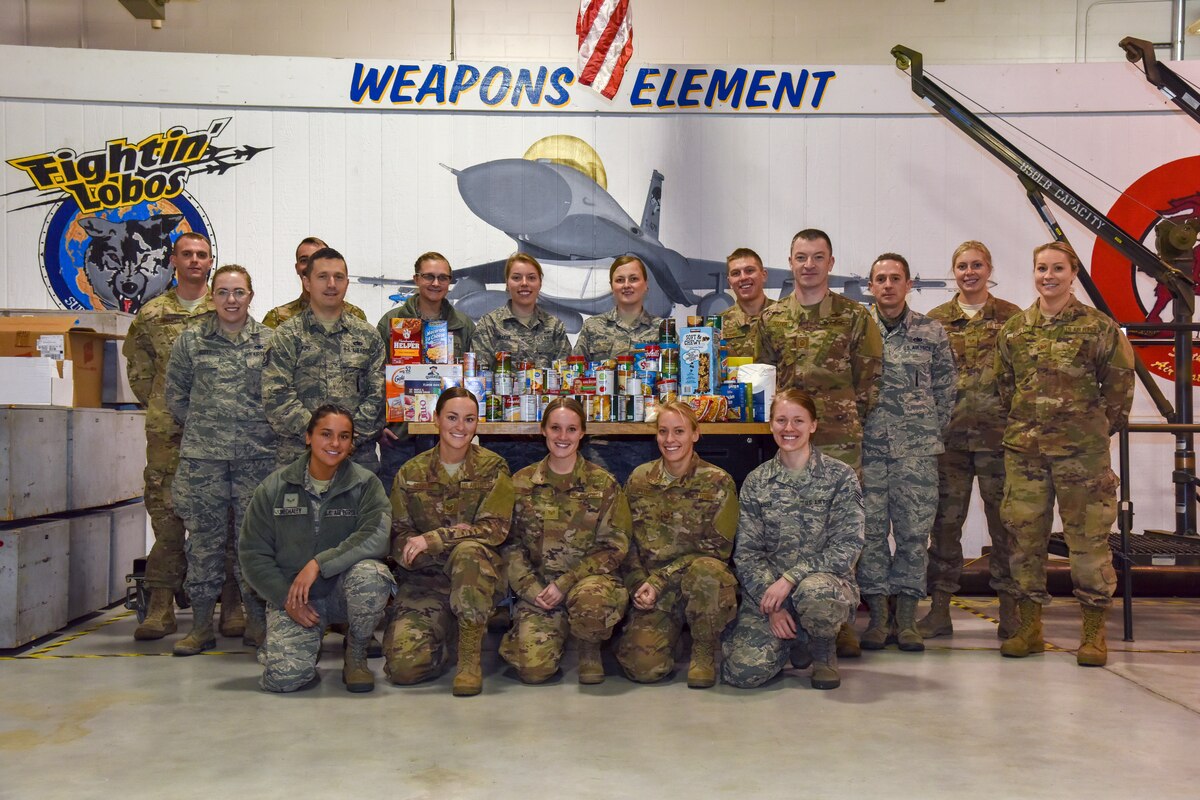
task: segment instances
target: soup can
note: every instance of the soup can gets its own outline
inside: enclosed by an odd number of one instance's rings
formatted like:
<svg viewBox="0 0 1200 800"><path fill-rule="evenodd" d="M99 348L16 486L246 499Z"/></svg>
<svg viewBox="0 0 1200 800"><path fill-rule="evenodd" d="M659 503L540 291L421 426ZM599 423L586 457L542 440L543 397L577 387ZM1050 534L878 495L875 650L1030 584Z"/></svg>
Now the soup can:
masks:
<svg viewBox="0 0 1200 800"><path fill-rule="evenodd" d="M503 400L499 395L493 394L487 394L485 402L485 419L489 422L498 422L503 420Z"/></svg>
<svg viewBox="0 0 1200 800"><path fill-rule="evenodd" d="M463 377L474 377L478 375L478 363L477 354L473 352L465 352L462 357Z"/></svg>
<svg viewBox="0 0 1200 800"><path fill-rule="evenodd" d="M514 394L514 374L511 372L497 372L494 376L494 394L502 396L510 396Z"/></svg>
<svg viewBox="0 0 1200 800"><path fill-rule="evenodd" d="M591 397L592 403L592 409L589 417L591 421L602 422L610 421L612 417L613 407L613 396L609 395L596 395Z"/></svg>
<svg viewBox="0 0 1200 800"><path fill-rule="evenodd" d="M517 422L521 421L521 396L507 396L503 398L503 421L508 422Z"/></svg>
<svg viewBox="0 0 1200 800"><path fill-rule="evenodd" d="M608 369L599 369L596 373L595 381L596 385L596 394L600 395L611 396L615 394L616 386L616 374L614 370Z"/></svg>
<svg viewBox="0 0 1200 800"><path fill-rule="evenodd" d="M520 421L525 422L533 422L538 421L538 395L534 394L526 394L520 396Z"/></svg>
<svg viewBox="0 0 1200 800"><path fill-rule="evenodd" d="M622 394L632 396L641 396L643 391L641 379L636 377L629 377L626 381L625 388Z"/></svg>

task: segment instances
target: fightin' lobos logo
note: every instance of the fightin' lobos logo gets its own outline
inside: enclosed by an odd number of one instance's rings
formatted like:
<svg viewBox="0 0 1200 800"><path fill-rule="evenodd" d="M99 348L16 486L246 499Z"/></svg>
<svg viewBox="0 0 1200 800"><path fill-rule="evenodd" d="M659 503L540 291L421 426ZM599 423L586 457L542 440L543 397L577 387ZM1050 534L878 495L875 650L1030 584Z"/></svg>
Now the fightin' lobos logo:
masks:
<svg viewBox="0 0 1200 800"><path fill-rule="evenodd" d="M1155 250L1155 226L1161 217L1182 219L1200 214L1200 156L1193 156L1162 165L1150 171L1134 182L1117 200L1106 216L1126 231L1139 237L1150 250ZM1092 255L1092 275L1118 320L1161 322L1172 320L1171 293L1151 278L1133 269L1131 262L1097 238ZM1174 380L1174 347L1169 345L1148 345L1135 348L1149 370L1165 379ZM1193 385L1200 385L1200 351L1193 356ZM1200 284L1200 250L1193 257L1191 275Z"/></svg>
<svg viewBox="0 0 1200 800"><path fill-rule="evenodd" d="M175 279L168 259L175 239L184 232L202 233L217 246L210 223L199 204L184 190L190 177L197 174L222 174L269 148L250 147L220 148L212 142L231 123L230 117L212 121L205 129L190 131L179 125L132 143L123 137L107 141L103 148L81 154L67 148L8 160L7 164L26 173L33 185L7 194L38 192L38 199L9 212L50 205L38 245L43 277L55 301L64 308L136 312L146 302L168 289Z"/></svg>

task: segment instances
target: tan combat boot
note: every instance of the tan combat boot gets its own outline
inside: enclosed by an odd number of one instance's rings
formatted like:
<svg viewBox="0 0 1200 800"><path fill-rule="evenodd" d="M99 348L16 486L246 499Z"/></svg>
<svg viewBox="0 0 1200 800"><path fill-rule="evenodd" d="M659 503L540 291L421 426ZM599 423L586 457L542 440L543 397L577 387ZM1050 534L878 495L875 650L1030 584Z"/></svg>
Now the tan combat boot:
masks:
<svg viewBox="0 0 1200 800"><path fill-rule="evenodd" d="M1105 618L1107 609L1100 607L1081 606L1083 616L1081 642L1077 654L1077 664L1081 666L1104 666L1107 661L1107 651L1105 631Z"/></svg>
<svg viewBox="0 0 1200 800"><path fill-rule="evenodd" d="M811 677L811 686L816 689L834 689L840 687L840 676L837 670L837 663L836 646L834 640L824 638L812 638L809 642L809 650L813 658L813 669Z"/></svg>
<svg viewBox="0 0 1200 800"><path fill-rule="evenodd" d="M600 652L600 643L594 642L586 642L577 640L579 661L578 670L578 683L583 684L598 684L604 681L605 675Z"/></svg>
<svg viewBox="0 0 1200 800"><path fill-rule="evenodd" d="M873 650L879 650L885 648L890 632L890 614L887 595L869 595L864 597L870 611L870 619L869 624L860 641L862 649Z"/></svg>
<svg viewBox="0 0 1200 800"><path fill-rule="evenodd" d="M949 610L949 605L951 598L951 593L934 589L931 596L931 606L929 612L920 620L916 624L916 629L924 639L953 635L953 628Z"/></svg>
<svg viewBox="0 0 1200 800"><path fill-rule="evenodd" d="M1025 657L1033 653L1039 653L1045 650L1042 622L1042 606L1035 601L1028 599L1021 599L1018 604L1020 619L1020 625L1017 631L1001 644L1001 652L1003 656L1020 658Z"/></svg>
<svg viewBox="0 0 1200 800"><path fill-rule="evenodd" d="M924 640L916 625L915 617L918 598L910 595L898 595L896 603L896 639L898 648L902 651L909 652L919 652L925 649Z"/></svg>
<svg viewBox="0 0 1200 800"><path fill-rule="evenodd" d="M857 634L851 622L846 622L841 625L836 637L836 655L841 658L860 658L862 649Z"/></svg>
<svg viewBox="0 0 1200 800"><path fill-rule="evenodd" d="M457 696L477 696L482 690L481 645L483 635L486 629L486 624L471 623L460 620L459 625L457 664L457 671L452 684L452 695Z"/></svg>
<svg viewBox="0 0 1200 800"><path fill-rule="evenodd" d="M356 693L371 692L375 686L375 678L367 663L367 637L359 638L348 632L346 636L346 643L342 675L344 684L349 692Z"/></svg>
<svg viewBox="0 0 1200 800"><path fill-rule="evenodd" d="M150 592L150 604L144 620L135 630L134 635L135 640L153 640L160 639L177 631L177 626L174 613L174 594L172 590L165 588L152 588Z"/></svg>
<svg viewBox="0 0 1200 800"><path fill-rule="evenodd" d="M997 628L997 636L1002 639L1007 639L1014 635L1020 626L1020 617L1018 607L1018 598L1014 595L1002 593L999 596L999 624Z"/></svg>
<svg viewBox="0 0 1200 800"><path fill-rule="evenodd" d="M193 604L193 625L191 631L182 639L174 644L173 655L178 656L192 656L211 649L215 648L216 644L213 628L213 620L214 604L210 602Z"/></svg>
<svg viewBox="0 0 1200 800"><path fill-rule="evenodd" d="M236 581L231 577L227 577L220 596L220 612L218 629L222 636L231 637L240 637L244 635L246 627L246 619L239 588Z"/></svg>
<svg viewBox="0 0 1200 800"><path fill-rule="evenodd" d="M689 688L700 689L712 687L716 683L715 650L715 642L712 638L702 637L693 640L691 655L687 677L687 684Z"/></svg>

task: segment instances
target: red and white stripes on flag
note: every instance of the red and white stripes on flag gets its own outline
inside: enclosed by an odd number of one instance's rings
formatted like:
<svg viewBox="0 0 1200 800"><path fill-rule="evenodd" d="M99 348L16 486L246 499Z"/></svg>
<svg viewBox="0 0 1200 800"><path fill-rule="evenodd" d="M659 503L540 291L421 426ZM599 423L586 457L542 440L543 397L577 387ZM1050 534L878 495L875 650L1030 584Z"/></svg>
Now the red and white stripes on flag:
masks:
<svg viewBox="0 0 1200 800"><path fill-rule="evenodd" d="M579 82L597 89L604 97L611 99L615 96L624 74L625 67L632 56L633 42L631 0L581 0L577 19L578 57L580 72Z"/></svg>

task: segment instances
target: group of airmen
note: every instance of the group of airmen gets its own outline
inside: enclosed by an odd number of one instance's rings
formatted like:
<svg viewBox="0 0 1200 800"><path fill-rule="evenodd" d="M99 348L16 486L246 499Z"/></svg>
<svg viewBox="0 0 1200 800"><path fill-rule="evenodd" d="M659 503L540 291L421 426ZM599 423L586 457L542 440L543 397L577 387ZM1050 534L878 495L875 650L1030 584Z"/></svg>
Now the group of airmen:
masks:
<svg viewBox="0 0 1200 800"><path fill-rule="evenodd" d="M124 342L132 388L147 407L146 502L156 537L145 571L151 602L135 638L158 639L177 631L173 608L184 592L193 609L193 629L173 646L175 655L193 655L215 647L214 614L220 601L219 631L258 648L264 690L286 692L313 685L322 637L330 626L345 632L344 682L350 691L370 691L376 682L367 660L378 648L388 680L401 686L435 678L456 661L455 695L482 691L481 644L498 603L508 601L511 623L499 651L524 683L542 683L558 673L568 642L575 645L580 683L604 681L601 646L616 634L613 652L627 678L645 683L669 678L685 624L692 640L688 686L758 686L792 662L824 690L840 685L836 661L895 643L901 651L921 651L927 638L953 634L948 608L962 572L961 532L976 477L991 538L991 585L1000 598L1001 654L1017 658L1044 650L1040 611L1049 601L1044 566L1056 499L1083 618L1078 664L1105 664L1104 616L1116 585L1107 538L1116 517L1116 478L1109 466L1109 437L1126 422L1132 401L1134 355L1115 322L1078 301L1071 291L1081 263L1068 244L1050 243L1033 249L1034 304L1024 311L990 294L991 254L980 241L963 242L950 259L958 293L926 316L908 307L911 271L903 255L884 252L870 266L871 308L829 292L834 246L823 230L797 232L788 252L795 291L778 302L766 297L764 263L752 249L738 248L727 259L727 279L736 301L722 322L730 353L777 366L777 389L768 417L777 452L736 487L728 473L695 454L701 428L686 403L662 404L653 441L585 440L586 414L572 398L555 398L543 413L540 436L477 439L478 400L462 387L445 390L436 404L437 437L415 437L384 418L384 368L392 318L446 320L457 352L475 351L483 368L501 351L542 364L576 353L593 360L622 356L657 336L659 320L646 312L647 273L637 257L621 256L609 267L614 309L587 319L573 349L561 322L538 306L543 267L529 254L515 253L504 268L509 302L474 322L447 301L453 271L444 255L424 252L413 265L416 294L373 326L345 298L349 279L344 255L310 236L295 251L303 294L257 323L248 313L254 289L249 271L232 263L213 270L211 245L195 232L178 236L171 257L177 285L141 308ZM861 635L853 622L861 599L870 611ZM919 621L916 604L929 593L933 604Z"/></svg>

